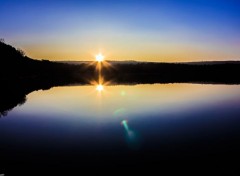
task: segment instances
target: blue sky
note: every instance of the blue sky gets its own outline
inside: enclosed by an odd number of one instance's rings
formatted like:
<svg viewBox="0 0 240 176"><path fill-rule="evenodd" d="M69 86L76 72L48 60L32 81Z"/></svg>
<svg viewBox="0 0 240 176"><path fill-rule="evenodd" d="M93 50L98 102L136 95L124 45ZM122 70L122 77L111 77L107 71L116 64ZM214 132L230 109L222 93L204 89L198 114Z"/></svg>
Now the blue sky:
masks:
<svg viewBox="0 0 240 176"><path fill-rule="evenodd" d="M223 60L233 60L240 59L240 1L234 0L111 0L87 0L51 1L25 0L21 1L13 0L0 0L0 38L5 38L6 42L23 49L30 57L42 59L61 60L90 60L95 53L102 52L110 59L125 60L164 61L168 62L177 61Z"/></svg>

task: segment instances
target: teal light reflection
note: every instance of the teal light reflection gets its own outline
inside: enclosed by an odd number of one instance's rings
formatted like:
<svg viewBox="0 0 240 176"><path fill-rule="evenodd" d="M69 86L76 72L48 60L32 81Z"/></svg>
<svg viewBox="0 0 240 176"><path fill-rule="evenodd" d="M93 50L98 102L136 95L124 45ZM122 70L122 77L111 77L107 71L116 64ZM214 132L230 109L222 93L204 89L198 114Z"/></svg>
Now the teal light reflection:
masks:
<svg viewBox="0 0 240 176"><path fill-rule="evenodd" d="M127 136L127 141L129 145L129 147L133 149L137 149L139 147L139 143L137 139L137 136L135 132L129 128L128 122L127 120L123 120L121 123L123 126L126 132Z"/></svg>

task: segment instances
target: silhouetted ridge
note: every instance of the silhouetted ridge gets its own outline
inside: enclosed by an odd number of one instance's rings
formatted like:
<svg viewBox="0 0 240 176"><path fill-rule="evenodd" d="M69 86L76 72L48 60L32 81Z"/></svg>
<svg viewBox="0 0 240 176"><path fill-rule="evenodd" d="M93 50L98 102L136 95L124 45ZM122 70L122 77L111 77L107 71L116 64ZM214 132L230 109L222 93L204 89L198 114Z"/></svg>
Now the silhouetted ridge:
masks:
<svg viewBox="0 0 240 176"><path fill-rule="evenodd" d="M25 56L24 52L9 45L4 43L3 40L0 40L0 53L1 57L0 62L1 69L0 70L0 80L16 81L17 80L27 81L32 82L30 81L36 82L37 79L40 82L49 82L56 83L63 82L68 83L77 82L81 82L82 76L78 75L84 70L81 65L75 66L67 64L53 62L46 60L35 60Z"/></svg>
<svg viewBox="0 0 240 176"><path fill-rule="evenodd" d="M22 50L18 49L15 48L10 45L6 44L5 44L3 40L0 40L0 47L1 61L0 59L1 64L8 63L13 61L18 62L22 59L23 59L25 54L24 53Z"/></svg>

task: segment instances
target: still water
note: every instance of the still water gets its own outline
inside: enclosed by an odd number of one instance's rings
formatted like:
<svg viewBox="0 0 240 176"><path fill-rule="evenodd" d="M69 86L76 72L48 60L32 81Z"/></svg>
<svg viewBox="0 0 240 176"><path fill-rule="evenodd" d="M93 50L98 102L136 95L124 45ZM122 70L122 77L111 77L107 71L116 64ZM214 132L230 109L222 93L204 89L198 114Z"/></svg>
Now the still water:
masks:
<svg viewBox="0 0 240 176"><path fill-rule="evenodd" d="M23 162L28 163L48 163L62 164L69 162L76 165L75 160L83 164L101 163L120 164L138 162L157 163L161 160L191 158L197 159L207 157L208 160L233 160L239 158L240 122L240 85L212 85L190 84L146 84L144 85L112 85L100 87L94 86L75 86L55 87L48 90L38 90L27 95L27 100L23 105L15 107L5 116L0 119L0 133L1 147L0 154L6 167L13 163L18 164Z"/></svg>

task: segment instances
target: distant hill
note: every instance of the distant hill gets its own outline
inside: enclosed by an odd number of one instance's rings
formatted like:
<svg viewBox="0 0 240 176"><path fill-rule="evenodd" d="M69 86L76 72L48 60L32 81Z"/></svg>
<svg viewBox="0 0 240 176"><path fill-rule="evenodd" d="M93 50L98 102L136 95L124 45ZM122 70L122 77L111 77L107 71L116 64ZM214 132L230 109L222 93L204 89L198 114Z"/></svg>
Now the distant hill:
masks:
<svg viewBox="0 0 240 176"><path fill-rule="evenodd" d="M229 61L209 61L195 62L185 62L186 64L195 65L214 65L229 64L240 64L240 61L235 60L231 60Z"/></svg>

